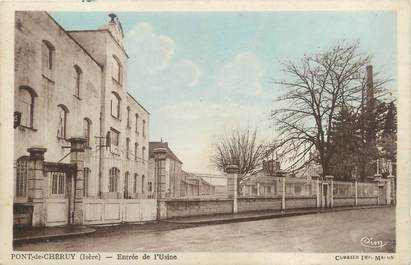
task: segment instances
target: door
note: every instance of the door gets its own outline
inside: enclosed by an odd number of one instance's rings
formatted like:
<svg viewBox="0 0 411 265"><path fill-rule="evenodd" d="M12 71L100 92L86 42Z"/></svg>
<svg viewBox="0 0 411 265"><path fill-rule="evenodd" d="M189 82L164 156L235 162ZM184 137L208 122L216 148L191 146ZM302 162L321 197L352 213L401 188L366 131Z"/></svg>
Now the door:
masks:
<svg viewBox="0 0 411 265"><path fill-rule="evenodd" d="M55 226L64 225L68 223L69 215L68 211L69 203L69 198L70 190L69 180L65 172L55 171L47 172L48 188L48 192L46 200L46 226Z"/></svg>

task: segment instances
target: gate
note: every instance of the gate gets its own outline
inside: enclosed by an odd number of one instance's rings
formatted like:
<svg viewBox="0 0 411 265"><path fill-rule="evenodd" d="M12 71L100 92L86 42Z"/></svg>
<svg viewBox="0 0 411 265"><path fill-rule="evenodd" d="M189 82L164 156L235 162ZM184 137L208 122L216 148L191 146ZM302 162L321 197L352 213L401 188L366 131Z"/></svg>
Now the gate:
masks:
<svg viewBox="0 0 411 265"><path fill-rule="evenodd" d="M76 168L77 168L75 164L58 163L45 162L44 167L45 177L47 185L45 197L45 204L46 216L45 220L46 226L56 226L70 224L73 216L74 196L73 191L75 191L75 184Z"/></svg>

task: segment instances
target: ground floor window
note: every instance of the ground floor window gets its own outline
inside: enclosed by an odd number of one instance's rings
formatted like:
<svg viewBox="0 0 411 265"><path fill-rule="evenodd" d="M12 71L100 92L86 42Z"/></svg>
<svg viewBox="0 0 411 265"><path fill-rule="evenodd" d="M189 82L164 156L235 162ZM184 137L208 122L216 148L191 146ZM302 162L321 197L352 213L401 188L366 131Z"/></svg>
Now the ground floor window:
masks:
<svg viewBox="0 0 411 265"><path fill-rule="evenodd" d="M51 194L54 195L63 195L65 192L65 173L63 172L51 172Z"/></svg>
<svg viewBox="0 0 411 265"><path fill-rule="evenodd" d="M118 181L120 170L117 168L114 167L110 169L109 174L109 192L118 192Z"/></svg>
<svg viewBox="0 0 411 265"><path fill-rule="evenodd" d="M19 198L25 198L27 195L27 188L28 168L27 166L28 158L27 156L23 156L18 159L16 163L16 177L15 196Z"/></svg>

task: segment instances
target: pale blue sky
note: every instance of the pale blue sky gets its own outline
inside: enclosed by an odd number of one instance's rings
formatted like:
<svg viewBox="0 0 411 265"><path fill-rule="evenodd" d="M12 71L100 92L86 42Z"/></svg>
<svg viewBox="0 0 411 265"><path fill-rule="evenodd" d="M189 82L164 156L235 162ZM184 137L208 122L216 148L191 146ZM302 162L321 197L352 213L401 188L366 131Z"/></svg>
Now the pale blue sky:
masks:
<svg viewBox="0 0 411 265"><path fill-rule="evenodd" d="M272 80L281 78L279 60L301 58L305 53L309 54L324 50L342 40L353 41L360 40L361 50L373 56L373 66L386 77L396 79L397 68L396 41L396 15L392 12L220 12L213 13L201 12L191 13L171 12L117 12L126 35L126 49L130 56L128 74L128 90L151 112L150 140L157 141L161 137L168 142L184 164L184 169L199 172L210 172L209 157L213 140L225 130L237 125L258 125L261 135L268 137L273 135L267 116L274 107L273 99L281 94L281 89L270 84ZM108 12L80 13L52 12L51 15L66 29L95 29L108 21ZM396 82L392 81L389 88L396 90Z"/></svg>

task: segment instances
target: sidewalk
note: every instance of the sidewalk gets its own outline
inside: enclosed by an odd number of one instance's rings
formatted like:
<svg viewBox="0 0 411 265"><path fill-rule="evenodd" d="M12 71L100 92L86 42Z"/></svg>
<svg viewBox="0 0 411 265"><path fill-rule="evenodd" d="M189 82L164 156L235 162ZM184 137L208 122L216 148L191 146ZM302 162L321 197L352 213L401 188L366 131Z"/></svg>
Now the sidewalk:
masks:
<svg viewBox="0 0 411 265"><path fill-rule="evenodd" d="M53 239L64 238L85 235L93 233L96 231L95 229L90 227L84 226L65 226L61 227L57 227L35 228L30 227L28 228L13 228L13 243L20 243L36 241L41 241Z"/></svg>
<svg viewBox="0 0 411 265"><path fill-rule="evenodd" d="M90 226L71 226L57 227L35 228L14 228L13 244L16 244L37 241L44 241L63 238L74 237L93 234L98 231L99 236L103 235L108 231L124 230L131 231L152 232L192 227L206 225L249 221L286 217L309 214L315 214L325 212L331 212L353 210L376 208L391 207L390 205L384 205L382 206L369 206L347 207L325 208L299 209L282 211L263 211L232 214L206 215L202 216L194 216L162 220L160 222L143 224L131 224L133 223L117 224L114 226L103 226L94 228Z"/></svg>

